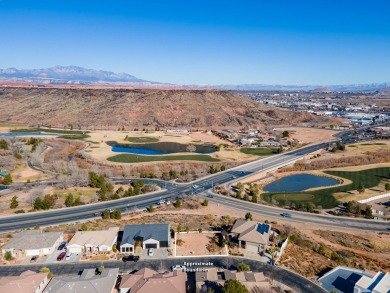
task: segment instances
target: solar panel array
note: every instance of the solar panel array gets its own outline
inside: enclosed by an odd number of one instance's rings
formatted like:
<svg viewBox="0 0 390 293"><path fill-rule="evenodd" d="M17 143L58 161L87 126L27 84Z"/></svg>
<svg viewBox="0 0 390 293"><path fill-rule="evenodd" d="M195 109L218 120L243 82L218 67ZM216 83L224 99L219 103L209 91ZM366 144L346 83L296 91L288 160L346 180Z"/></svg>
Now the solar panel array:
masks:
<svg viewBox="0 0 390 293"><path fill-rule="evenodd" d="M258 224L257 226L257 230L256 228L257 232L259 232L261 234L268 233L270 228L271 227L267 224Z"/></svg>

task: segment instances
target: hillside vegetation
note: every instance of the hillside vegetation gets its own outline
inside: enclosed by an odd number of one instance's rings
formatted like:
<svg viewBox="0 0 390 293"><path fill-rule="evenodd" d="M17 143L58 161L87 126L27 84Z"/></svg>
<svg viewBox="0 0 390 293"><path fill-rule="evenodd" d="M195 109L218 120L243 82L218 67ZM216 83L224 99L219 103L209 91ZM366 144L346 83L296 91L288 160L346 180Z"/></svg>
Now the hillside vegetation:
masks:
<svg viewBox="0 0 390 293"><path fill-rule="evenodd" d="M60 127L72 125L72 127L114 129L125 126L126 130L136 128L147 128L152 129L156 127L175 128L223 128L228 127L235 128L246 127L288 125L316 125L329 124L329 118L321 118L308 113L300 113L267 106L240 96L228 91L218 90L184 90L162 89L117 89L55 88L0 88L0 121L27 123L31 125L43 124Z"/></svg>

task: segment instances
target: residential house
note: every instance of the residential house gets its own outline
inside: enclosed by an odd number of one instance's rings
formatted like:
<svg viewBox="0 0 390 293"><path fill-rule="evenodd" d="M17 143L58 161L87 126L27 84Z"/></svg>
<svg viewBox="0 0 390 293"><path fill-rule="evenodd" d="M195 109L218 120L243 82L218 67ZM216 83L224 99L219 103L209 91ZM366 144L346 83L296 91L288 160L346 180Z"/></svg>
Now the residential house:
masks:
<svg viewBox="0 0 390 293"><path fill-rule="evenodd" d="M114 244L116 244L119 230L119 227L112 227L105 231L78 231L73 237L67 246L67 251L71 253L82 253L86 254L111 252Z"/></svg>
<svg viewBox="0 0 390 293"><path fill-rule="evenodd" d="M375 293L389 293L390 291L390 273L388 273L378 272L375 276L371 277L366 276L362 276L356 284L355 283L354 289L354 293L366 293L370 292Z"/></svg>
<svg viewBox="0 0 390 293"><path fill-rule="evenodd" d="M326 273L326 274L318 279L322 287L329 292L330 291L335 290L341 293L390 293L390 274L388 273L379 272L374 275L365 271L347 267L339 266Z"/></svg>
<svg viewBox="0 0 390 293"><path fill-rule="evenodd" d="M268 224L260 223L253 221L238 219L234 224L230 232L230 236L238 241L239 248L243 248L248 251L257 252L261 252L265 250L268 245L271 231L271 226Z"/></svg>
<svg viewBox="0 0 390 293"><path fill-rule="evenodd" d="M203 285L207 284L214 283L218 285L223 286L225 282L232 279L240 281L244 285L250 290L256 286L263 287L263 285L267 286L268 283L264 276L263 272L254 272L250 271L242 272L224 270L220 272L215 268L211 268L204 272L195 272L196 289L201 290Z"/></svg>
<svg viewBox="0 0 390 293"><path fill-rule="evenodd" d="M0 277L0 292L31 293L42 293L48 282L48 273L38 273L31 271L26 271L17 276L12 276Z"/></svg>
<svg viewBox="0 0 390 293"><path fill-rule="evenodd" d="M97 273L95 269L84 269L81 275L65 276L60 276L52 278L43 293L68 293L83 292L87 293L91 292L98 293L113 293L117 280L117 276L120 268L105 268L102 273Z"/></svg>
<svg viewBox="0 0 390 293"><path fill-rule="evenodd" d="M144 249L155 248L170 247L170 224L140 224L138 225L126 225L124 228L123 236L120 247L120 251L123 253L134 253L136 246Z"/></svg>
<svg viewBox="0 0 390 293"><path fill-rule="evenodd" d="M8 250L12 255L14 257L21 257L39 255L37 256L46 255L51 255L63 240L63 232L44 232L40 230L24 230L20 232L6 244L2 248L2 252L3 256Z"/></svg>
<svg viewBox="0 0 390 293"><path fill-rule="evenodd" d="M161 273L157 273L156 271L146 268L140 270L133 274L123 275L121 281L119 288L119 293L152 293L156 292L163 293L186 293L186 286L187 274L180 270L175 271L171 272Z"/></svg>

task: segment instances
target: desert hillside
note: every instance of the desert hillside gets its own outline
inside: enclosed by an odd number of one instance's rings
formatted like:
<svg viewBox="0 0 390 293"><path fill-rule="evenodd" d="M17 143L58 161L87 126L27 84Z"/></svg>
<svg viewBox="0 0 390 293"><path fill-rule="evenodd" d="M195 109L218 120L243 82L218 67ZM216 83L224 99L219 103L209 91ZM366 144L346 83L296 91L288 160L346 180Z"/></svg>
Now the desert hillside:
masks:
<svg viewBox="0 0 390 293"><path fill-rule="evenodd" d="M182 90L160 89L95 89L37 88L0 88L0 121L20 122L31 124L43 124L61 127L68 124L79 125L84 128L115 128L124 126L134 128L171 127L216 128L252 126L260 126L293 125L297 124L316 125L330 122L307 113L299 113L263 105L224 90Z"/></svg>

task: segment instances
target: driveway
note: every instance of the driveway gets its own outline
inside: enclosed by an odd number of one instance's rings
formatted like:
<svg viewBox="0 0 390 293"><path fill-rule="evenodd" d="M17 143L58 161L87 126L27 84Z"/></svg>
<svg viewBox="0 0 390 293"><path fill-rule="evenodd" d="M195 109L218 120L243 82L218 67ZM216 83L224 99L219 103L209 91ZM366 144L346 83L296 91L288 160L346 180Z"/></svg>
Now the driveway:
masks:
<svg viewBox="0 0 390 293"><path fill-rule="evenodd" d="M65 250L60 250L62 251L56 250L46 261L45 263L49 264L50 263L58 263L62 262L67 263L76 262L80 261L81 255L82 254L75 254L73 253L70 260L65 260L65 257L63 261L57 261L57 257L63 252L65 252Z"/></svg>
<svg viewBox="0 0 390 293"><path fill-rule="evenodd" d="M153 256L148 256L148 249L141 249L143 250L136 254L141 256L139 257L143 260L161 259L165 259L168 257L168 253L167 249L169 248L161 248L159 249L154 249L154 251Z"/></svg>

